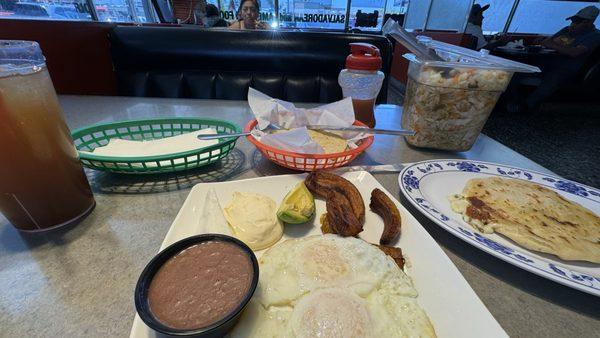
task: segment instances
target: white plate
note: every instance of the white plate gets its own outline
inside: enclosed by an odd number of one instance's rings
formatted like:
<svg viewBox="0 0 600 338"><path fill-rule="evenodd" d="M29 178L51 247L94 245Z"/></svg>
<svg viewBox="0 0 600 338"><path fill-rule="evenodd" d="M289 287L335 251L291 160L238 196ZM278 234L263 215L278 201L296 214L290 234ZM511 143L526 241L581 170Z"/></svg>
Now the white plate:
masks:
<svg viewBox="0 0 600 338"><path fill-rule="evenodd" d="M508 337L450 260L437 244L408 211L392 197L400 211L402 219L402 231L398 246L402 248L409 266L407 272L412 278L419 295L418 300L430 318L439 337ZM218 183L202 183L195 186L191 191L174 221L162 245L161 249L183 238L198 234L196 227L203 208L203 202L209 188L214 188L222 206L227 205L234 191L260 193L270 197L279 203L288 191L300 181L304 179L305 175L285 175ZM356 185L368 207L371 192L375 187L387 192L376 179L367 172L359 171L342 175ZM318 222L319 215L325 212L325 202L316 199L316 224L294 225L286 225L283 239L321 234ZM383 222L379 216L371 212L367 207L365 227L360 237L372 243L378 243L383 227ZM140 338L153 336L152 330L147 327L136 314L130 337ZM259 257L261 252L256 252Z"/></svg>
<svg viewBox="0 0 600 338"><path fill-rule="evenodd" d="M511 264L541 276L573 288L595 295L600 297L600 265L586 262L564 261L555 256L531 251L520 246L503 236L496 234L481 234L464 221L460 215L452 211L447 197L453 194L460 193L468 180L477 177L486 177L495 176L512 178L536 183L551 189L568 199L578 203L600 215L600 190L554 176L508 166L484 162L448 160L434 160L415 163L407 166L398 177L401 190L410 202L420 211L444 229L470 244Z"/></svg>

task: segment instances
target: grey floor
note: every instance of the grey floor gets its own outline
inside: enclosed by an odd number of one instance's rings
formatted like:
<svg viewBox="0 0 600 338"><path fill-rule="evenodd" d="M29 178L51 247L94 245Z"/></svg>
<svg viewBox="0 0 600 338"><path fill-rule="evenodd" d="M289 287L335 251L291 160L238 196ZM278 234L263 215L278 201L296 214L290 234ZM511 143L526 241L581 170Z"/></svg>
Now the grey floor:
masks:
<svg viewBox="0 0 600 338"><path fill-rule="evenodd" d="M573 105L553 106L545 105L540 113L532 114L511 114L501 111L495 111L490 117L484 128L484 133L543 166L568 179L576 181L596 188L600 187L600 112L597 106L583 105Z"/></svg>
<svg viewBox="0 0 600 338"><path fill-rule="evenodd" d="M589 104L545 104L540 112L533 114L510 114L504 111L497 109L492 113L483 130L485 134L500 142L561 176L593 187L600 188L600 106ZM388 94L388 103L402 105L403 99L401 86L391 85Z"/></svg>

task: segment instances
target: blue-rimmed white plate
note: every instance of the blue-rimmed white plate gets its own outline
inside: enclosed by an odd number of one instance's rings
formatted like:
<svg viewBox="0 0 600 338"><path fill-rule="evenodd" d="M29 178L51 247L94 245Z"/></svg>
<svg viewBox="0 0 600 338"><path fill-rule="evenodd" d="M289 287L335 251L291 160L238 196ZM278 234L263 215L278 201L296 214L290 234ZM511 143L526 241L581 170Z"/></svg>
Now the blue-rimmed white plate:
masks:
<svg viewBox="0 0 600 338"><path fill-rule="evenodd" d="M437 224L455 236L478 248L511 264L546 278L576 289L595 295L600 297L600 265L586 262L561 260L557 256L531 251L520 246L502 235L480 233L462 219L461 215L452 210L448 199L451 195L461 193L467 181L473 178L496 176L532 182L553 190L567 199L578 203L600 216L600 190L555 176L509 166L484 162L461 160L430 160L407 165L398 178L401 190L411 204Z"/></svg>

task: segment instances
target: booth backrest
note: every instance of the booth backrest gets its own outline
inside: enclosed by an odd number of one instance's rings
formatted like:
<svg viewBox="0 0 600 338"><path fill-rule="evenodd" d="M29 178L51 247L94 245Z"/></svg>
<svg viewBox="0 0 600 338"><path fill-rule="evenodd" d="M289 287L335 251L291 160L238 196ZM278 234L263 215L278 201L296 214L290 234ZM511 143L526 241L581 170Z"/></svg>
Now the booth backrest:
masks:
<svg viewBox="0 0 600 338"><path fill-rule="evenodd" d="M131 96L174 97L237 100L245 100L250 86L273 97L295 102L331 102L342 98L342 93L337 81L338 74L344 66L350 42L367 42L379 47L383 60L383 72L388 76L392 52L390 41L381 36L355 34L289 31L238 31L223 29L205 29L182 27L177 28L163 27L135 27L117 26L110 33L111 51L120 94ZM377 102L385 102L387 97L387 81L385 81Z"/></svg>

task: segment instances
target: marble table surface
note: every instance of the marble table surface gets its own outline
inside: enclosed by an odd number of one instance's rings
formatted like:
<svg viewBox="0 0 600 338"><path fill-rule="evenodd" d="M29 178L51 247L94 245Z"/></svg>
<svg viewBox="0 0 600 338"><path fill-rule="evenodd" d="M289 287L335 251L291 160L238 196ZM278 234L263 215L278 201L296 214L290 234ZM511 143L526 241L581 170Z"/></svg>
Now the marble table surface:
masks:
<svg viewBox="0 0 600 338"><path fill-rule="evenodd" d="M201 169L175 174L144 176L126 176L86 170L98 205L90 216L74 228L36 235L18 233L0 214L0 337L124 337L129 335L134 316L133 291L140 272L157 251L169 227L192 186L198 183L243 179L261 176L293 173L268 162L246 139L240 139L231 154L220 162ZM467 244L440 229L408 204L400 194L397 179L398 173L375 173L376 179L403 203L440 245L507 333L514 337L597 337L600 330L600 299L555 283L510 265ZM245 101L230 101L84 96L61 96L60 100L67 123L71 129L94 123L154 117L190 116L211 117L229 120L243 126L252 116ZM369 165L404 163L430 159L459 158L496 162L544 172L549 171L483 134L470 151L457 153L418 149L408 146L402 138L378 135L372 147L354 161L352 165ZM400 126L401 107L380 104L377 109L378 128L396 128Z"/></svg>

